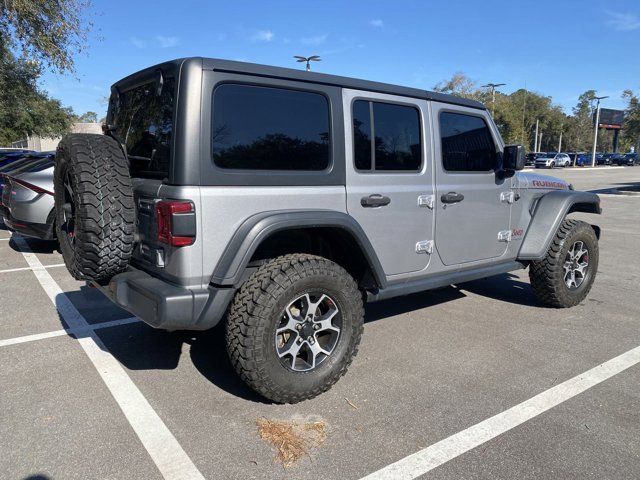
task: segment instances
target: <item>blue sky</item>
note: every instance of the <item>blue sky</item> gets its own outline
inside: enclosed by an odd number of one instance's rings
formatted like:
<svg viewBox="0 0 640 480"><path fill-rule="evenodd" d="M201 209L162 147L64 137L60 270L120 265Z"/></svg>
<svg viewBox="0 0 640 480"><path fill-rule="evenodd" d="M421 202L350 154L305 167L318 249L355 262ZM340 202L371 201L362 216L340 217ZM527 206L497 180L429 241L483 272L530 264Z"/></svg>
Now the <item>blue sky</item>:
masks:
<svg viewBox="0 0 640 480"><path fill-rule="evenodd" d="M95 0L89 16L95 25L87 51L77 57L77 77L46 74L42 80L43 88L79 113L89 110L104 114L110 85L120 78L140 69L165 60L187 56L207 56L299 68L291 56L319 54L323 60L313 65L313 70L428 89L438 82L461 70L479 83L494 82L506 83L505 93L524 87L550 96L568 112L582 92L590 88L610 97L603 105L610 108L622 108L621 91L630 88L640 93L640 0L438 1L350 1L346 0L304 1L145 1Z"/></svg>

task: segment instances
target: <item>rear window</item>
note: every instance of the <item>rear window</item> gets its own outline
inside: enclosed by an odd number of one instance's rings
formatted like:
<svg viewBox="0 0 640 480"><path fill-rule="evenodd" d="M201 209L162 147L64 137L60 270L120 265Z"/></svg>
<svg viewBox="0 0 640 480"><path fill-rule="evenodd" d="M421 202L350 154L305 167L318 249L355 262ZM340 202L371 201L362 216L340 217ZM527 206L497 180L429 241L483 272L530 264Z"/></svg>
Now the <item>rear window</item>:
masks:
<svg viewBox="0 0 640 480"><path fill-rule="evenodd" d="M213 97L212 148L214 161L217 167L229 169L316 171L328 169L330 162L330 117L328 100L323 94L279 88L234 84L222 84L215 89Z"/></svg>
<svg viewBox="0 0 640 480"><path fill-rule="evenodd" d="M160 95L157 94L157 85L155 81L150 82L121 93L118 101L112 98L110 109L114 112L109 122L116 127L116 136L125 144L130 165L130 172L132 177L150 178L158 178L163 179L169 176L171 154L173 142L173 119L175 99L175 79L170 77L165 79Z"/></svg>

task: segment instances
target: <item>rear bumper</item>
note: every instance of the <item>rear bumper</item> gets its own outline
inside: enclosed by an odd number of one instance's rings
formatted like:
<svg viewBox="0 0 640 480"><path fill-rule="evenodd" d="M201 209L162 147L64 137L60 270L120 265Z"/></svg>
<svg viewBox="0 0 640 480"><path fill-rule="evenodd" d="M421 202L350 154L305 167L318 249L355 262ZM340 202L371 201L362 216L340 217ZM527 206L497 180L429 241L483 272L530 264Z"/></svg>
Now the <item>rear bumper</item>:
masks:
<svg viewBox="0 0 640 480"><path fill-rule="evenodd" d="M235 292L234 288L220 288L212 287L199 291L171 284L138 269L132 269L126 272L114 276L107 286L96 285L103 293L115 303L154 327L169 330L204 330L214 327L224 315L229 304Z"/></svg>
<svg viewBox="0 0 640 480"><path fill-rule="evenodd" d="M52 224L48 224L32 223L16 219L11 215L6 207L2 206L0 209L0 216L2 217L5 224L9 229L24 236L36 238L49 241L55 240L55 236L53 226Z"/></svg>

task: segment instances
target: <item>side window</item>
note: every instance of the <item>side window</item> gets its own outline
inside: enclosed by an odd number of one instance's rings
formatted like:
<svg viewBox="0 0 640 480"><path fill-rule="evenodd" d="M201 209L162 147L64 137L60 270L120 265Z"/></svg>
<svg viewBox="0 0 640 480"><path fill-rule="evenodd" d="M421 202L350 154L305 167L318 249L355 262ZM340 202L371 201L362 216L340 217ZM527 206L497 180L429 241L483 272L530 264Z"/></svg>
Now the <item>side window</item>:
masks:
<svg viewBox="0 0 640 480"><path fill-rule="evenodd" d="M484 172L492 170L496 167L497 158L496 147L486 122L480 117L460 113L442 112L439 119L441 140L442 158L444 170L451 171Z"/></svg>
<svg viewBox="0 0 640 480"><path fill-rule="evenodd" d="M420 118L418 108L387 103L358 100L353 103L354 161L356 169L367 171L419 171L422 164L422 150L420 130Z"/></svg>
<svg viewBox="0 0 640 480"><path fill-rule="evenodd" d="M213 92L212 150L214 163L220 168L233 169L317 171L327 169L330 163L330 122L328 101L323 94L278 88L235 84L221 84Z"/></svg>

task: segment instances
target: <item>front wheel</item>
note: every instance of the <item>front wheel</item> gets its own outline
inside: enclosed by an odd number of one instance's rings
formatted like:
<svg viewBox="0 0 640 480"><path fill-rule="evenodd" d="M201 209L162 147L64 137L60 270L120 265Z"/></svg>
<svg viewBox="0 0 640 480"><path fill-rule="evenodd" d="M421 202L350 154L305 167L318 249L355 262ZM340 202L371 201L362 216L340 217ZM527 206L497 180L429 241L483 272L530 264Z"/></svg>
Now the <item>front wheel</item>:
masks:
<svg viewBox="0 0 640 480"><path fill-rule="evenodd" d="M556 233L544 259L530 263L529 271L530 279L534 294L542 303L559 308L565 308L577 305L586 297L590 290L596 275L599 257L598 240L591 225L581 221L566 218Z"/></svg>
<svg viewBox="0 0 640 480"><path fill-rule="evenodd" d="M356 354L362 333L364 313L362 297L355 281L342 267L324 258L306 254L289 254L269 261L260 267L239 289L230 307L226 331L227 350L232 364L242 379L253 389L268 399L280 403L294 403L314 397L327 390L344 374Z"/></svg>

